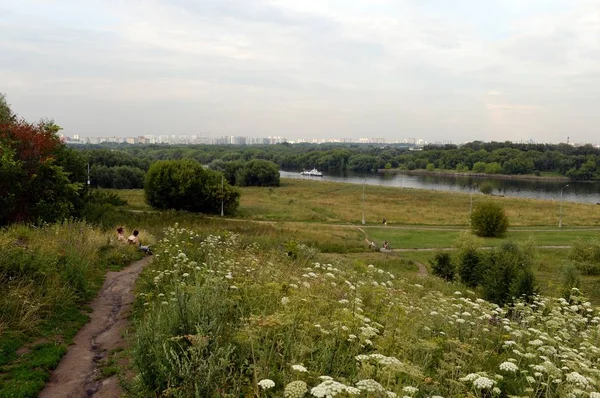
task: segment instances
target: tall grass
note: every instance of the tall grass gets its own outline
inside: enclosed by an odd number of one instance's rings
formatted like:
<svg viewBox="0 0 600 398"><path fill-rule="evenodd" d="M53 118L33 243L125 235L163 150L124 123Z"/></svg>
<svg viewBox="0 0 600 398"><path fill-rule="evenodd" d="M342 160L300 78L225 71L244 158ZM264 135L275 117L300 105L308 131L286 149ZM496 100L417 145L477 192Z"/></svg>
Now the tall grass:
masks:
<svg viewBox="0 0 600 398"><path fill-rule="evenodd" d="M101 286L107 269L118 269L142 256L136 249L127 245L117 245L113 234L101 231L82 222L65 222L65 223L35 227L16 225L0 231L0 326L0 396L36 396L48 375L48 370L55 366L74 333L87 318L80 313L81 308L94 297ZM39 340L38 344L31 347L31 352L20 357L15 353L20 346Z"/></svg>
<svg viewBox="0 0 600 398"><path fill-rule="evenodd" d="M281 187L270 189L255 187L242 187L240 200L239 217L246 219L265 221L287 221L337 223L360 223L362 216L362 186L353 184L306 180L282 179ZM469 226L470 198L468 193L434 191L417 189L371 186L365 190L365 218L367 224L381 224L384 217L390 226L403 225ZM483 200L495 202L504 208L511 227L544 226L554 227L558 225L559 208L557 201L509 197L486 196L477 194L473 198L475 204ZM567 227L600 225L600 206L590 204L562 202L563 225ZM115 190L119 195L130 203L132 209L141 210L148 209L145 204L143 190Z"/></svg>
<svg viewBox="0 0 600 398"><path fill-rule="evenodd" d="M590 304L574 289L568 300L536 296L532 303L519 302L512 308L502 308L478 298L460 286L441 282L435 278L399 278L394 272L356 261L347 263L341 258L333 263L319 263L318 253L300 245L291 257L287 251L267 249L243 242L237 235L205 235L186 228L171 228L157 248L155 262L142 273L135 311L134 359L137 375L130 387L131 395L184 397L195 396L225 397L242 396L267 397L336 396L386 397L399 396L423 397L436 396L453 397L534 396L538 397L597 396L600 354L598 325L600 318Z"/></svg>

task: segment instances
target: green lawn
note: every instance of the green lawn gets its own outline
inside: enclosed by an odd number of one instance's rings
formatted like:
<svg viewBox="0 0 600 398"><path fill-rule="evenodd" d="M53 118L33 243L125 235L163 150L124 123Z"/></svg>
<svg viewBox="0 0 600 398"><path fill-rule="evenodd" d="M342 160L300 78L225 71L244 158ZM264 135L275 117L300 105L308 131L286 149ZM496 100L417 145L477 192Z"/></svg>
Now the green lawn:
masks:
<svg viewBox="0 0 600 398"><path fill-rule="evenodd" d="M460 230L411 230L382 227L380 228L368 228L364 229L369 240L374 240L380 247L386 239L392 248L404 249L417 248L435 248L452 247L461 234ZM537 246L569 246L578 241L583 240L588 240L600 237L600 231L590 230L558 230L554 231L516 230L510 230L505 239L487 238L483 238L482 241L484 246L497 246L506 241L521 242L533 238Z"/></svg>

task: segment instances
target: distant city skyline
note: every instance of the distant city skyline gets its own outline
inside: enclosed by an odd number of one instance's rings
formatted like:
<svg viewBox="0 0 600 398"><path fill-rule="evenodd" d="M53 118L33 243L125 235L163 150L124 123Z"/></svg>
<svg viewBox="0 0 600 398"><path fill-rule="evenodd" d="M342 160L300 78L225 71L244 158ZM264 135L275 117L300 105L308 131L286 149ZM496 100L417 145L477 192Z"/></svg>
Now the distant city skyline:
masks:
<svg viewBox="0 0 600 398"><path fill-rule="evenodd" d="M281 136L291 141L378 137L390 142L416 137L431 142L499 141L548 142L597 143L600 115L596 109L600 94L600 0L294 0L124 0L119 2L62 0L4 0L0 6L0 88L16 113L27 119L54 118L68 136L78 134L83 137L188 134L210 131L217 135L254 137Z"/></svg>

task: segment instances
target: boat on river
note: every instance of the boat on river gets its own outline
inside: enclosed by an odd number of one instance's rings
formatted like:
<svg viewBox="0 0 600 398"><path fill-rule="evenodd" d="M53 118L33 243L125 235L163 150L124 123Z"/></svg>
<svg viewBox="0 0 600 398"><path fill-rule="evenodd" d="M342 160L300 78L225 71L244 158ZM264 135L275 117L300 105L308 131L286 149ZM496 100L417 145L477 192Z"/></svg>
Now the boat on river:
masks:
<svg viewBox="0 0 600 398"><path fill-rule="evenodd" d="M323 175L323 173L318 171L316 168L313 168L313 169L309 171L305 170L300 173L300 174L304 176L317 177L322 177Z"/></svg>

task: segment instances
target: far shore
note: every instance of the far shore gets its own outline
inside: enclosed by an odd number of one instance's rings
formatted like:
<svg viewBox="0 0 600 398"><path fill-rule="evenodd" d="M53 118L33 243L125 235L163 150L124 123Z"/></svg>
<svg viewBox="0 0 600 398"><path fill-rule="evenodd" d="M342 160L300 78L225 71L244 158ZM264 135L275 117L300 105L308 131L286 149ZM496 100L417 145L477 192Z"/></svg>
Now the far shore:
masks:
<svg viewBox="0 0 600 398"><path fill-rule="evenodd" d="M417 170L382 169L378 169L378 173L402 174L411 175L427 175L450 176L456 176L480 178L490 178L512 180L535 180L558 181L571 181L570 177L558 176L548 176L524 175L518 175L496 174L462 172L444 171L429 171L421 169Z"/></svg>

